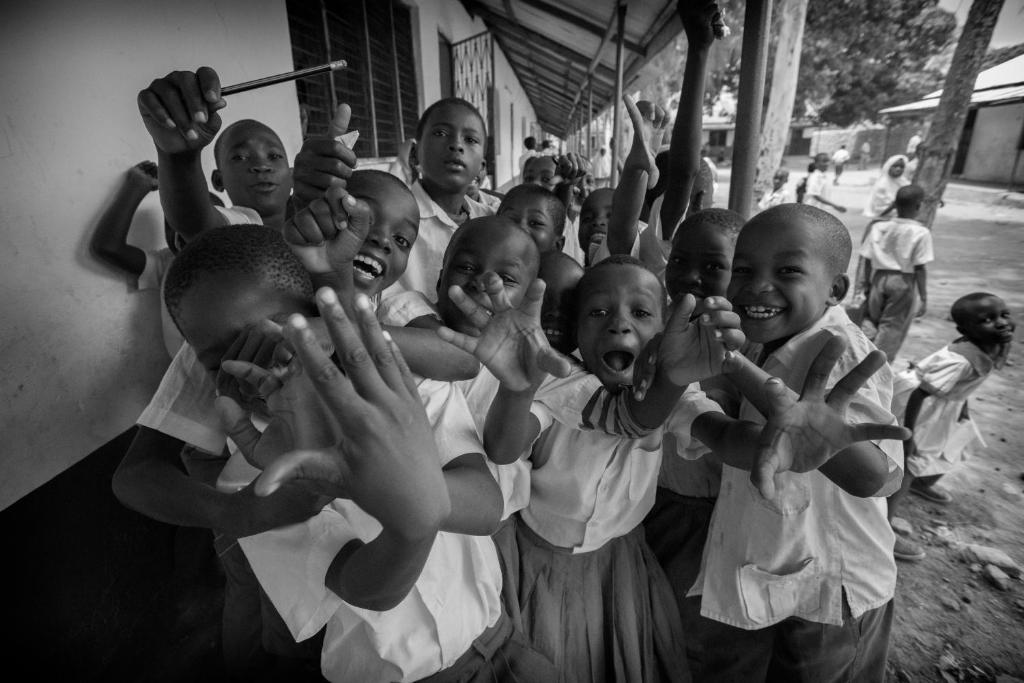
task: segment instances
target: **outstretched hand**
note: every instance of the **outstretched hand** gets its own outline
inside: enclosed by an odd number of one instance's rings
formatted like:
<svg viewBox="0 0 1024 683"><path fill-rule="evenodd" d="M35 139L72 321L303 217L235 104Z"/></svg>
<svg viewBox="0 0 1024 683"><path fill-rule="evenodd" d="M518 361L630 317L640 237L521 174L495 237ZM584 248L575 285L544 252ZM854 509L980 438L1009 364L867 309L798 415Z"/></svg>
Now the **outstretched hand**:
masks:
<svg viewBox="0 0 1024 683"><path fill-rule="evenodd" d="M902 441L911 437L911 431L897 425L870 423L849 424L846 420L846 410L857 392L874 373L886 363L885 355L879 351L873 351L836 383L826 397L825 387L832 370L844 352L847 344L842 337L832 336L812 362L804 382L803 390L798 400L779 378L771 378L765 384L765 393L769 403L768 420L761 433L750 479L766 499L773 500L776 494L776 476L787 471L801 473L818 469L836 454L857 442L890 439Z"/></svg>
<svg viewBox="0 0 1024 683"><path fill-rule="evenodd" d="M654 375L660 370L672 384L682 387L722 373L722 365L729 351L737 350L745 341L738 316L724 297L708 297L699 302L691 294L687 294L675 306L663 332L655 336L647 345L642 355L643 362L637 363L634 372L634 397L641 401L653 381ZM698 317L691 319L695 311L699 313Z"/></svg>
<svg viewBox="0 0 1024 683"><path fill-rule="evenodd" d="M693 46L705 48L710 46L715 38L721 39L730 34L724 23L717 3L706 0L679 0L677 8L689 43Z"/></svg>
<svg viewBox="0 0 1024 683"><path fill-rule="evenodd" d="M434 438L410 371L395 344L383 333L367 298L360 294L355 301L358 330L350 321L332 289L324 288L317 293L317 304L340 359L340 367L322 350L305 317L294 315L285 327L285 335L293 347L304 374L335 423L337 438L333 447L292 451L272 461L256 482L255 493L261 496L269 495L286 482L301 481L328 495L349 498L384 526L407 538L433 533L450 512L450 503Z"/></svg>
<svg viewBox="0 0 1024 683"><path fill-rule="evenodd" d="M461 287L454 286L449 289L449 297L481 333L477 338L445 327L439 328L438 333L442 339L473 355L508 389L518 391L537 388L548 373L562 378L569 374L571 367L567 358L550 347L541 327L540 320L545 283L538 279L531 283L520 306L512 307L499 276L492 272L484 275L485 291L490 299L492 308L488 310L471 299Z"/></svg>
<svg viewBox="0 0 1024 683"><path fill-rule="evenodd" d="M647 101L634 102L629 95L624 95L623 100L633 126L633 142L624 163L624 170L631 168L648 172L648 189L652 188L658 183L659 171L655 162L655 157L661 145L669 123L669 117L663 108Z"/></svg>
<svg viewBox="0 0 1024 683"><path fill-rule="evenodd" d="M309 272L314 274L331 273L352 262L368 234L372 211L366 202L350 195L343 184L335 184L328 188L322 197L314 200L285 223L283 233L285 240Z"/></svg>
<svg viewBox="0 0 1024 683"><path fill-rule="evenodd" d="M357 158L350 146L341 139L347 134L351 115L351 108L346 104L341 104L336 111L325 136L313 136L306 139L294 160L293 179L293 192L300 202L304 205L322 197L329 188L336 185L344 186L357 164Z"/></svg>

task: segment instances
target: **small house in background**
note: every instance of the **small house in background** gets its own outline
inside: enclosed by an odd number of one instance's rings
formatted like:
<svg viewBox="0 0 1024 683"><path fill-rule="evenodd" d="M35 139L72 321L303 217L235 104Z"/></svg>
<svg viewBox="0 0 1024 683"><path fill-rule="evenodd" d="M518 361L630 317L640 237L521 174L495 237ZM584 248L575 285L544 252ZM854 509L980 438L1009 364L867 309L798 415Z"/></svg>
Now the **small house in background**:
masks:
<svg viewBox="0 0 1024 683"><path fill-rule="evenodd" d="M1018 167L1024 140L1024 54L981 72L977 77L966 122L955 154L952 175L965 180L1011 184L1014 177L1023 173ZM941 94L939 90L918 101L881 110L879 113L888 124L886 151L891 154L902 153L906 148L907 142L915 132L926 132L938 105Z"/></svg>

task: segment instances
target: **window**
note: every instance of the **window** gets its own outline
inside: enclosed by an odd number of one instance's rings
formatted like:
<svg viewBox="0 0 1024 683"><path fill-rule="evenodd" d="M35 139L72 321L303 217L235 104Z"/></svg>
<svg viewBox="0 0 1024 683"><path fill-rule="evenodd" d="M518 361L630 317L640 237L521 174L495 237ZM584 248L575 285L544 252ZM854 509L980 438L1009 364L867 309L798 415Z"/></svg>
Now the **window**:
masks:
<svg viewBox="0 0 1024 683"><path fill-rule="evenodd" d="M723 147L727 146L728 131L724 130L711 130L709 133L708 145L712 147Z"/></svg>
<svg viewBox="0 0 1024 683"><path fill-rule="evenodd" d="M338 104L347 102L352 108L351 128L361 131L356 153L370 157L395 156L401 140L414 135L419 110L414 63L410 9L395 0L288 0L287 9L295 68L300 69L340 59L347 61L347 67L332 73L296 82L299 103L307 106L309 114L308 135L324 134Z"/></svg>
<svg viewBox="0 0 1024 683"><path fill-rule="evenodd" d="M440 88L441 99L454 97L453 72L453 57L452 44L439 31L438 36Z"/></svg>

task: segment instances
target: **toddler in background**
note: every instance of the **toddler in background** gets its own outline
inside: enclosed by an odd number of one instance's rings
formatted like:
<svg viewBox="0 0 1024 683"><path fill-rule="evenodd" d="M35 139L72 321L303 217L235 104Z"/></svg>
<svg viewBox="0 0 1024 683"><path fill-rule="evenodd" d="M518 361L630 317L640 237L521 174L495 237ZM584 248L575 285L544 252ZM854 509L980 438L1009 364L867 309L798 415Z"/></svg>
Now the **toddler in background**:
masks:
<svg viewBox="0 0 1024 683"><path fill-rule="evenodd" d="M938 504L948 504L953 499L950 494L936 485L940 478L969 458L972 449L986 446L968 410L968 399L993 371L1001 369L1005 364L1016 325L1004 301L993 294L976 292L959 298L951 307L951 316L960 335L957 339L896 375L893 403L893 410L905 427L913 431L913 438L904 443L906 470L901 490L889 498L889 518L891 522L908 490ZM897 536L894 554L897 559L915 561L924 558L924 551L917 545Z"/></svg>
<svg viewBox="0 0 1024 683"><path fill-rule="evenodd" d="M566 212L564 204L552 191L535 184L522 184L513 188L505 195L497 209L497 214L508 218L531 235L536 243L539 251L543 254L552 251L561 251L565 240ZM551 159L551 157L538 157L538 159Z"/></svg>

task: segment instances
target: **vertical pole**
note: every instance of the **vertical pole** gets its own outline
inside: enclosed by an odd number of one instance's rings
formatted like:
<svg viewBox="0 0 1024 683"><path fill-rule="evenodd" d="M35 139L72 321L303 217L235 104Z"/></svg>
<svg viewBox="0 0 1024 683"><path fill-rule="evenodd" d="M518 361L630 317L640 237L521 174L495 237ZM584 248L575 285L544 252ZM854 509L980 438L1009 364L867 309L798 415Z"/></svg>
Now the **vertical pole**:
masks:
<svg viewBox="0 0 1024 683"><path fill-rule="evenodd" d="M612 187L617 186L619 177L618 165L619 159L619 140L622 133L622 94L623 88L624 54L623 44L624 38L624 25L627 6L621 0L617 6L618 19L617 23L616 54L616 78L612 143L611 156L611 179L610 183Z"/></svg>
<svg viewBox="0 0 1024 683"><path fill-rule="evenodd" d="M760 143L761 119L771 19L771 0L749 0L746 4L742 46L741 65L729 202L729 208L746 218L750 215L753 198L753 189Z"/></svg>
<svg viewBox="0 0 1024 683"><path fill-rule="evenodd" d="M363 36L365 51L367 69L366 71L369 89L369 100L372 135L372 148L374 157L379 157L378 133L376 112L373 85L373 68L371 52L369 42L369 36L368 21L366 7L366 1L363 0L362 6L364 35Z"/></svg>
<svg viewBox="0 0 1024 683"><path fill-rule="evenodd" d="M394 7L393 2L389 2L389 14L391 29L392 63L395 82L396 104L396 108L398 131L397 140L399 144L403 141L405 137L400 74L397 59L397 51L396 32L394 29Z"/></svg>
<svg viewBox="0 0 1024 683"><path fill-rule="evenodd" d="M593 158L592 139L593 104L593 82L591 78L588 83L588 94L587 117L587 141L586 150L588 160Z"/></svg>

